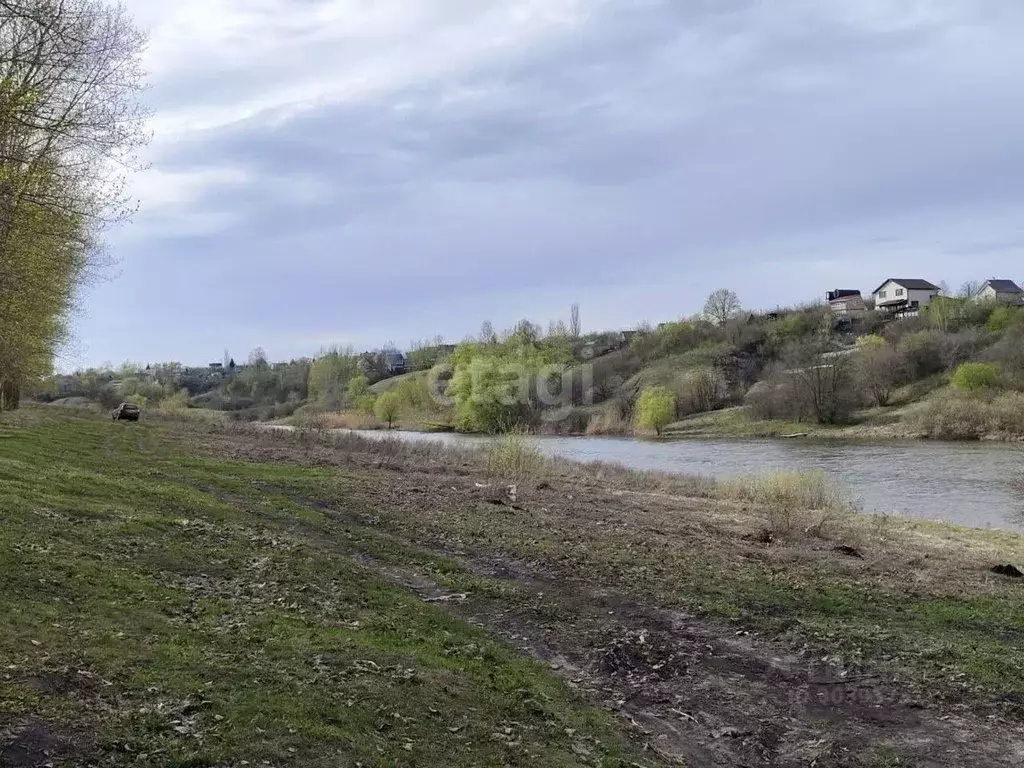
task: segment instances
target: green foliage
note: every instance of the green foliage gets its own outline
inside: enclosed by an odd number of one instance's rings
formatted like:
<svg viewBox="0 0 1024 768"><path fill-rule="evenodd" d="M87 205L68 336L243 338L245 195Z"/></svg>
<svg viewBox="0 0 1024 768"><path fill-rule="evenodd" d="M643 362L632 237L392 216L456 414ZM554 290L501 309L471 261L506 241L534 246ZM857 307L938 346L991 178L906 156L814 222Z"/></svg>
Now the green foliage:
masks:
<svg viewBox="0 0 1024 768"><path fill-rule="evenodd" d="M956 331L971 327L984 327L998 307L993 301L979 301L964 297L955 298L951 297L936 297L924 311L923 315L932 327L942 331Z"/></svg>
<svg viewBox="0 0 1024 768"><path fill-rule="evenodd" d="M856 346L859 351L864 351L881 349L888 346L888 342L881 336L874 334L870 334L859 337L856 341Z"/></svg>
<svg viewBox="0 0 1024 768"><path fill-rule="evenodd" d="M369 386L369 381L365 374L358 373L349 378L347 386L346 395L348 400L351 404L355 404L370 394Z"/></svg>
<svg viewBox="0 0 1024 768"><path fill-rule="evenodd" d="M270 754L278 764L323 768L358 764L381 766L502 765L570 766L580 764L579 744L586 744L594 766L626 766L645 759L613 716L585 704L548 669L489 633L394 583L394 573L427 570L445 592L503 593L511 610L519 590L473 574L458 560L423 547L424 538L387 536L365 521L364 491L382 503L401 480L396 474L383 484L379 472L358 470L352 493L341 491L335 470L229 460L198 452L204 441L183 426L144 421L130 429L113 429L110 422L33 410L15 436L0 441L0 658L5 659L3 697L4 718L60 717L48 734L89 734L88 743L45 757L27 740L28 750L8 749L10 728L4 728L1 764L151 765L172 768L258 764ZM41 695L34 681L57 679L60 669L71 671ZM492 737L514 723L516 746ZM197 739L190 723L217 737ZM17 675L5 667L17 659Z"/></svg>
<svg viewBox="0 0 1024 768"><path fill-rule="evenodd" d="M377 397L373 407L374 413L378 419L388 424L390 430L400 414L402 406L402 400L398 393L391 391L387 391Z"/></svg>
<svg viewBox="0 0 1024 768"><path fill-rule="evenodd" d="M449 358L451 354L450 350L444 347L444 342L442 336L436 336L433 340L412 342L406 356L406 364L409 371L425 371L430 369Z"/></svg>
<svg viewBox="0 0 1024 768"><path fill-rule="evenodd" d="M184 413L189 408L189 398L187 390L179 390L179 391L164 398L159 405L160 410L167 413L178 414Z"/></svg>
<svg viewBox="0 0 1024 768"><path fill-rule="evenodd" d="M527 435L521 431L512 431L501 436L488 447L486 454L486 469L488 474L506 479L519 481L536 478L543 474L546 464L545 459L536 447L530 443Z"/></svg>
<svg viewBox="0 0 1024 768"><path fill-rule="evenodd" d="M783 345L805 337L822 330L828 317L828 309L820 307L811 307L785 313L777 320L770 323L768 330L768 335L776 344Z"/></svg>
<svg viewBox="0 0 1024 768"><path fill-rule="evenodd" d="M530 427L538 421L543 408L541 393L553 391L553 383L573 364L571 344L567 338L541 339L537 330L524 321L506 335L502 342L468 343L458 346L451 359L454 372L446 393L454 401L456 426L461 431L498 433L519 427Z"/></svg>
<svg viewBox="0 0 1024 768"><path fill-rule="evenodd" d="M131 164L122 162L145 142L142 132L145 114L134 101L140 87L142 39L122 10L103 3L4 3L2 54L0 58L0 135L4 138L0 172L0 411L17 405L21 385L51 374L55 350L67 340L67 319L78 288L91 267L98 265L100 227L124 216L121 169Z"/></svg>
<svg viewBox="0 0 1024 768"><path fill-rule="evenodd" d="M994 309L989 316L985 325L988 331L995 333L1001 333L1012 327L1021 325L1024 320L1024 311L1017 307L1002 306Z"/></svg>
<svg viewBox="0 0 1024 768"><path fill-rule="evenodd" d="M346 388L352 377L358 373L358 358L351 349L343 350L335 348L321 355L310 365L308 377L308 397L312 400L321 403L327 407L339 407L346 394Z"/></svg>
<svg viewBox="0 0 1024 768"><path fill-rule="evenodd" d="M952 378L952 386L958 390L967 391L974 391L999 388L1000 384L1000 377L999 370L995 365L987 363L964 363L958 367Z"/></svg>
<svg viewBox="0 0 1024 768"><path fill-rule="evenodd" d="M638 429L647 431L652 430L659 435L662 429L676 419L676 398L674 393L666 387L651 387L643 390L637 402L635 420Z"/></svg>

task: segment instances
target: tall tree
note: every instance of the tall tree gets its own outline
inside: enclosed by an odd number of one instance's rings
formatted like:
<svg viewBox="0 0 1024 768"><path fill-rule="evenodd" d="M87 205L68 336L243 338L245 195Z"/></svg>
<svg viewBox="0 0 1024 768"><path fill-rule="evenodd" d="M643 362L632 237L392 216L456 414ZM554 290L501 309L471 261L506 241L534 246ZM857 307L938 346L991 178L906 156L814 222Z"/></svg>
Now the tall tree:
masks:
<svg viewBox="0 0 1024 768"><path fill-rule="evenodd" d="M963 283L958 291L957 297L966 299L974 297L981 289L983 282L978 280L968 280Z"/></svg>
<svg viewBox="0 0 1024 768"><path fill-rule="evenodd" d="M577 340L581 335L580 307L578 303L573 303L570 310L569 333L570 337Z"/></svg>
<svg viewBox="0 0 1024 768"><path fill-rule="evenodd" d="M102 262L101 230L129 216L125 176L133 166L134 154L147 140L144 128L146 114L136 99L143 83L140 65L144 36L135 29L123 8L97 0L0 0L0 390L17 392L17 383L50 370L54 351L65 338L68 311L81 281ZM0 408L10 407L12 397L3 397Z"/></svg>
<svg viewBox="0 0 1024 768"><path fill-rule="evenodd" d="M706 318L720 325L724 324L742 310L742 305L736 293L730 289L722 288L711 293L707 299L704 309L704 314Z"/></svg>

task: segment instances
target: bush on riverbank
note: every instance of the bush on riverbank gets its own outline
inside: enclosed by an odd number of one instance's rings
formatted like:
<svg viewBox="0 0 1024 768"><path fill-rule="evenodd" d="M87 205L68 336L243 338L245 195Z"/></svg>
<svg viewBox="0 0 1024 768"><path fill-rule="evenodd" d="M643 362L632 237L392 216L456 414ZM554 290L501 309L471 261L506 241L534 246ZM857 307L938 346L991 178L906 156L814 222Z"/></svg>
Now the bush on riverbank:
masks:
<svg viewBox="0 0 1024 768"><path fill-rule="evenodd" d="M541 477L547 468L547 462L537 448L532 445L527 435L521 432L506 433L498 438L485 450L485 468L489 476L520 482L524 480Z"/></svg>
<svg viewBox="0 0 1024 768"><path fill-rule="evenodd" d="M915 409L908 420L922 435L934 439L957 440L969 440L1024 435L1024 393L1012 392L997 394L982 392L945 393L935 397Z"/></svg>
<svg viewBox="0 0 1024 768"><path fill-rule="evenodd" d="M773 531L777 533L799 533L821 535L828 523L853 512L853 506L843 490L823 471L779 472L733 480L719 484L715 494L719 498L749 501L763 507Z"/></svg>

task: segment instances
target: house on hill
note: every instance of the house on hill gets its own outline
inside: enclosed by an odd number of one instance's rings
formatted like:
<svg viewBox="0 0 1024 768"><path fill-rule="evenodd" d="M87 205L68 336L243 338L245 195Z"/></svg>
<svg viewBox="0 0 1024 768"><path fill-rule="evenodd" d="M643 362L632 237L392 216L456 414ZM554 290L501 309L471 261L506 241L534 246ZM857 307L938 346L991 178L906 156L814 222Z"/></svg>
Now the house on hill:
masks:
<svg viewBox="0 0 1024 768"><path fill-rule="evenodd" d="M917 316L920 309L928 306L940 293L940 288L927 280L919 279L889 278L873 292L876 309L888 313L897 318Z"/></svg>
<svg viewBox="0 0 1024 768"><path fill-rule="evenodd" d="M1003 304L1019 305L1024 303L1024 291L1013 280L999 279L988 279L972 297L976 301L993 301Z"/></svg>
<svg viewBox="0 0 1024 768"><path fill-rule="evenodd" d="M406 358L402 353L396 350L388 350L383 353L384 361L386 367L389 373L393 375L400 375L406 373Z"/></svg>
<svg viewBox="0 0 1024 768"><path fill-rule="evenodd" d="M834 315L843 316L861 315L867 312L867 308L860 291L851 289L837 289L826 293L826 300Z"/></svg>

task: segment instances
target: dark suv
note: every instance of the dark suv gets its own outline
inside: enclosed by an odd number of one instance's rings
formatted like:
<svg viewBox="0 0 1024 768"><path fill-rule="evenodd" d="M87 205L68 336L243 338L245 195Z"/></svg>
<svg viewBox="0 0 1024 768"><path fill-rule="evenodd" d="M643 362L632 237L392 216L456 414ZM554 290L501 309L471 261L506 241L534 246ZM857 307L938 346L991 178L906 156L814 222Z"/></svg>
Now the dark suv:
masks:
<svg viewBox="0 0 1024 768"><path fill-rule="evenodd" d="M116 421L121 420L134 421L138 421L140 417L141 411L140 407L134 404L128 403L122 403L111 412L112 420Z"/></svg>

